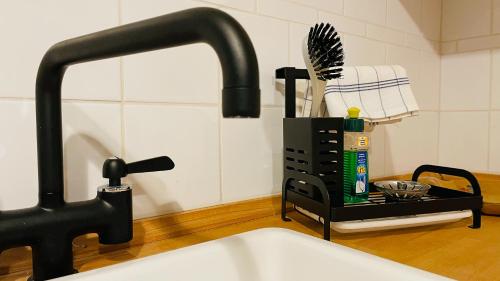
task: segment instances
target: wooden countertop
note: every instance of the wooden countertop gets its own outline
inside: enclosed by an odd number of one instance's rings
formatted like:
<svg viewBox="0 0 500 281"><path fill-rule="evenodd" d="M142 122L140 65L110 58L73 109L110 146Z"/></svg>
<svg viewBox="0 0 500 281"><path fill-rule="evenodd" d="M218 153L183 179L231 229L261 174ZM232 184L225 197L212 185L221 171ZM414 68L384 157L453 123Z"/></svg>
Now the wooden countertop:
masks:
<svg viewBox="0 0 500 281"><path fill-rule="evenodd" d="M134 239L126 244L110 246L99 245L95 235L88 235L76 238L74 243L75 259L75 267L81 272L117 263L179 248L243 232L266 227L281 227L291 229L318 237L322 237L322 225L293 211L288 212L293 222L282 222L279 216L280 206L279 197L271 197L223 205L199 210L136 221L134 225ZM341 234L332 232L332 240L337 243L425 270L460 280L500 280L500 217L483 216L483 224L481 229L471 229L467 227L472 221L468 219L449 224L405 229L356 234ZM31 254L29 248L18 248L4 251L0 256L0 280L25 280L30 273L31 263Z"/></svg>

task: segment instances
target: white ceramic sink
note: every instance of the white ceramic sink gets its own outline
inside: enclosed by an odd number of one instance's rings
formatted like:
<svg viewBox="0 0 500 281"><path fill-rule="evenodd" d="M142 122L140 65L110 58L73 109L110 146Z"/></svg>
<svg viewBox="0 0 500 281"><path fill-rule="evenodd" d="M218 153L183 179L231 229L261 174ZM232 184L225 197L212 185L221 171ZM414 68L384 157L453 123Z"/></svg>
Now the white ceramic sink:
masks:
<svg viewBox="0 0 500 281"><path fill-rule="evenodd" d="M113 280L184 281L198 280L235 281L268 281L349 280L357 281L362 280L401 281L446 280L450 279L371 255L363 252L286 229L276 228L264 228L180 249L95 270L60 278L56 280L79 280L106 281Z"/></svg>

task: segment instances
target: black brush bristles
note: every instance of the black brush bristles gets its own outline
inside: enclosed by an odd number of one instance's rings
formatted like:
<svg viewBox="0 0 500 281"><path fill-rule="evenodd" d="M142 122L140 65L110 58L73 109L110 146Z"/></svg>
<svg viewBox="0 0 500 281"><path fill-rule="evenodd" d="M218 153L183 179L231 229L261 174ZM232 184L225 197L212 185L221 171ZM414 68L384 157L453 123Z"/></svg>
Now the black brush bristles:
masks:
<svg viewBox="0 0 500 281"><path fill-rule="evenodd" d="M309 32L307 46L310 61L316 73L317 78L324 81L341 77L344 55L341 41L338 34L332 25L322 23L311 27Z"/></svg>

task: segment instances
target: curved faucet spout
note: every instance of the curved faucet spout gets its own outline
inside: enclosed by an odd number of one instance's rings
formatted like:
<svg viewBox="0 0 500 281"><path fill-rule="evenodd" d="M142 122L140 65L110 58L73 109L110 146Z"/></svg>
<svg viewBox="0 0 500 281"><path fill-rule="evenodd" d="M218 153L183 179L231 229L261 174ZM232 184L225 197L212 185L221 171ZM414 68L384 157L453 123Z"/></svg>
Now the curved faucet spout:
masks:
<svg viewBox="0 0 500 281"><path fill-rule="evenodd" d="M260 97L258 67L255 51L248 35L236 20L224 12L210 8L194 8L126 25L60 42L51 47L45 55L39 67L36 84L36 104L39 188L39 206L49 208L64 205L63 192L63 165L61 113L61 86L65 70L70 65L91 61L201 42L209 44L216 52L221 63L223 76L222 107L223 117L258 117L260 113Z"/></svg>

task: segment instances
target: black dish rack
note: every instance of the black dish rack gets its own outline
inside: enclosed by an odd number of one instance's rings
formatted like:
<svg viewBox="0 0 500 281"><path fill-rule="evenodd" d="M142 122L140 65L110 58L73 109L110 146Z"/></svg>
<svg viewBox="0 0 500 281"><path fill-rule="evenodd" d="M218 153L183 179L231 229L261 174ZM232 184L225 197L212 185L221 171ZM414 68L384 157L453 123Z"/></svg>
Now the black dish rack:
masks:
<svg viewBox="0 0 500 281"><path fill-rule="evenodd" d="M330 221L334 222L421 214L463 210L471 210L473 214L473 222L470 228L481 228L481 218L482 198L479 184L474 175L466 170L432 165L422 165L413 172L412 180L416 181L423 172L430 172L461 177L469 181L472 188L472 193L464 192L445 188L432 185L427 195L416 201L387 201L380 192L375 192L375 187L370 182L370 194L367 202L345 204L343 197L343 118L318 118L296 117L296 79L310 79L307 70L290 67L276 69L276 79L285 79L285 116L283 120L284 154L284 176L282 186L282 201L281 216L284 221L291 221L286 216L286 205L287 201L319 216L324 219L324 240L330 240Z"/></svg>

